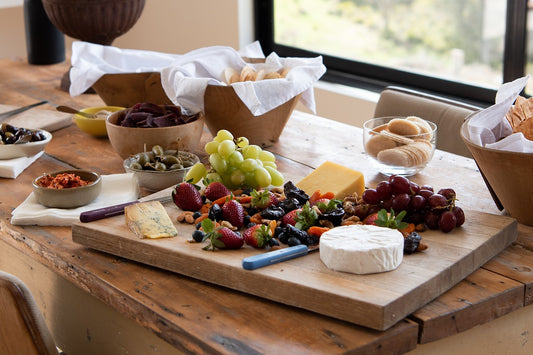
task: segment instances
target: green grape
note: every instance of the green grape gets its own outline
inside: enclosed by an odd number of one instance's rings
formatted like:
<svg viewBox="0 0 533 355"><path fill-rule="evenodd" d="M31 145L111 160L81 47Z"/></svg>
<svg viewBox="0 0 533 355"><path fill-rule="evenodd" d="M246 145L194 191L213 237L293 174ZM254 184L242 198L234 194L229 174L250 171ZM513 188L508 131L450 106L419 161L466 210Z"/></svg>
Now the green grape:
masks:
<svg viewBox="0 0 533 355"><path fill-rule="evenodd" d="M233 171L230 176L231 183L235 185L236 186L240 186L244 183L245 179L245 174L242 170L238 169L237 169Z"/></svg>
<svg viewBox="0 0 533 355"><path fill-rule="evenodd" d="M261 147L260 147L256 145L248 145L242 149L243 156L245 159L249 158L253 159L257 159L259 157L259 153L262 151Z"/></svg>
<svg viewBox="0 0 533 355"><path fill-rule="evenodd" d="M227 169L227 162L222 156L217 153L216 153L209 155L209 162L211 166L214 170L220 174L225 172Z"/></svg>
<svg viewBox="0 0 533 355"><path fill-rule="evenodd" d="M233 183L231 180L231 174L225 173L223 174L221 174L222 182L227 188L231 189L235 189L237 186L233 184Z"/></svg>
<svg viewBox="0 0 533 355"><path fill-rule="evenodd" d="M258 186L267 187L271 184L272 179L268 171L264 168L262 167L257 168L254 173L256 181L260 185Z"/></svg>
<svg viewBox="0 0 533 355"><path fill-rule="evenodd" d="M220 142L218 146L218 154L220 154L223 158L227 158L234 152L236 147L234 142L231 140L225 140L221 142Z"/></svg>
<svg viewBox="0 0 533 355"><path fill-rule="evenodd" d="M244 185L247 187L251 188L255 188L259 186L255 178L255 174L253 170L252 172L246 172L245 174L245 178Z"/></svg>
<svg viewBox="0 0 533 355"><path fill-rule="evenodd" d="M187 173L185 177L185 181L189 181L195 184L202 180L206 174L207 170L204 164L203 164L199 162L199 163L194 164Z"/></svg>
<svg viewBox="0 0 533 355"><path fill-rule="evenodd" d="M258 167L262 167L264 166L263 161L262 161L259 159L255 159L256 163L257 163Z"/></svg>
<svg viewBox="0 0 533 355"><path fill-rule="evenodd" d="M277 169L277 166L275 162L271 161L262 161L263 165L263 167L270 167L276 169Z"/></svg>
<svg viewBox="0 0 533 355"><path fill-rule="evenodd" d="M236 167L240 167L244 159L243 158L242 154L238 151L234 151L227 159L230 166Z"/></svg>
<svg viewBox="0 0 533 355"><path fill-rule="evenodd" d="M205 180L209 183L214 182L222 182L222 178L221 178L220 174L219 174L215 172L210 172L205 176Z"/></svg>
<svg viewBox="0 0 533 355"><path fill-rule="evenodd" d="M240 137L236 139L236 143L239 148L243 148L249 145L249 141L248 138L244 137Z"/></svg>
<svg viewBox="0 0 533 355"><path fill-rule="evenodd" d="M258 166L257 161L254 159L247 158L249 159L244 159L240 166L241 170L245 171L246 172L253 172Z"/></svg>
<svg viewBox="0 0 533 355"><path fill-rule="evenodd" d="M268 151L264 150L262 150L259 154L258 158L262 161L264 162L267 161L275 162L276 159L275 158L274 154Z"/></svg>
<svg viewBox="0 0 533 355"><path fill-rule="evenodd" d="M268 171L271 177L271 184L274 186L282 186L284 182L284 178L282 174L280 172L273 168L269 166L265 166L264 168Z"/></svg>
<svg viewBox="0 0 533 355"><path fill-rule="evenodd" d="M211 154L217 153L218 151L219 142L215 141L211 141L207 143L206 144L204 147L206 153L210 155Z"/></svg>
<svg viewBox="0 0 533 355"><path fill-rule="evenodd" d="M218 131L216 137L215 135L214 140L220 143L221 142L227 140L231 140L232 142L234 138L232 134L227 130L223 129Z"/></svg>

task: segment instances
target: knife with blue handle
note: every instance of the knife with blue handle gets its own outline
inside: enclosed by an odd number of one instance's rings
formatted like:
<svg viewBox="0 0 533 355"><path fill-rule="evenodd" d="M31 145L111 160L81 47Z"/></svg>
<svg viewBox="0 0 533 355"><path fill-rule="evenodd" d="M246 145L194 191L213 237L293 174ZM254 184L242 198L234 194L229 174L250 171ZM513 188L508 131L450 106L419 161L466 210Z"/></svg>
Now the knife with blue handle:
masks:
<svg viewBox="0 0 533 355"><path fill-rule="evenodd" d="M318 250L318 244L310 247L302 244L285 248L248 257L244 258L242 262L243 268L247 270L252 270L288 260L302 256L306 255L310 252Z"/></svg>

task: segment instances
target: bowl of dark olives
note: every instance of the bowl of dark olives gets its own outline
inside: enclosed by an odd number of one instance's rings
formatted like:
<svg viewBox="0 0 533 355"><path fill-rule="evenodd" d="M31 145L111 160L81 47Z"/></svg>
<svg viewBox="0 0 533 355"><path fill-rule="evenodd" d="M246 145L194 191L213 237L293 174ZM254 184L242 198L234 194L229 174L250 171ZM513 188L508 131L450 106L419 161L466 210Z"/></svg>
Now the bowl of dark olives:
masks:
<svg viewBox="0 0 533 355"><path fill-rule="evenodd" d="M135 154L124 160L123 166L126 171L134 174L139 186L150 191L158 191L163 189L183 182L187 173L194 164L200 161L199 157L192 153L186 151L170 150L164 150L161 145L156 145L149 151L145 151Z"/></svg>
<svg viewBox="0 0 533 355"><path fill-rule="evenodd" d="M44 150L45 146L52 140L52 134L47 131L39 129L32 129L17 127L4 123L0 124L0 159L2 160L13 159L23 157L30 157L35 155Z"/></svg>
<svg viewBox="0 0 533 355"><path fill-rule="evenodd" d="M151 103L140 103L124 110L113 113L106 119L106 129L111 144L116 152L124 159L145 150L150 150L155 145L159 145L167 149L194 151L197 147L203 131L204 121L204 113L189 114L182 110L180 106L172 105L158 105Z"/></svg>

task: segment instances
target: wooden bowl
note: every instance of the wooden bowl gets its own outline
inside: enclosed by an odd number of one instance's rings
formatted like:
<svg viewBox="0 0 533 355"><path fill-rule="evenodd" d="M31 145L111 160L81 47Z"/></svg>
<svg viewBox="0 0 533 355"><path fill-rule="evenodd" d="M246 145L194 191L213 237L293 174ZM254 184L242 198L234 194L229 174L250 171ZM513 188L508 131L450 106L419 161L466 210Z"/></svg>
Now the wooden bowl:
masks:
<svg viewBox="0 0 533 355"><path fill-rule="evenodd" d="M130 30L139 18L144 8L145 0L117 0L113 1L105 0L93 0L89 1L69 0L43 0L43 6L51 22L63 33L71 37L85 41L105 45L109 45L118 37Z"/></svg>
<svg viewBox="0 0 533 355"><path fill-rule="evenodd" d="M160 73L151 72L145 73L133 73L111 74L105 74L91 86L94 90L107 105L114 106L130 107L140 102L149 102L161 105L164 104L173 104L162 89Z"/></svg>
<svg viewBox="0 0 533 355"><path fill-rule="evenodd" d="M507 212L519 222L533 227L533 186L532 182L533 170L533 153L523 153L498 150L482 147L470 141L467 126L472 116L465 121L461 128L461 137L474 158L480 170L484 177L488 188L494 192L495 201L499 200Z"/></svg>
<svg viewBox="0 0 533 355"><path fill-rule="evenodd" d="M175 126L152 128L124 127L116 124L127 112L123 110L114 113L109 116L106 121L106 127L109 139L116 152L120 155L123 160L139 152L151 150L154 145L160 145L166 150L176 150L193 151L196 149L202 135L205 118L201 112L198 119L192 122Z"/></svg>
<svg viewBox="0 0 533 355"><path fill-rule="evenodd" d="M214 137L220 129L225 129L229 131L236 137L245 136L251 143L264 147L268 147L277 141L286 124L298 102L301 94L295 97L281 105L262 115L254 116L230 86L224 86L208 85L204 97L204 102L206 125Z"/></svg>

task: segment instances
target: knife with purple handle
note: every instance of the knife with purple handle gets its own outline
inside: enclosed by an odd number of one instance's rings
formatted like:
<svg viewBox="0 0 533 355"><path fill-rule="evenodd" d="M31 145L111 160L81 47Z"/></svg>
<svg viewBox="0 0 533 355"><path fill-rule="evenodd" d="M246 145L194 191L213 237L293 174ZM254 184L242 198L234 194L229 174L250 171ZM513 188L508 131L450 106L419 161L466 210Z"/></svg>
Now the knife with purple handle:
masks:
<svg viewBox="0 0 533 355"><path fill-rule="evenodd" d="M168 202L172 200L172 191L175 187L173 186L160 191L155 193L144 197L138 200L133 201L125 203L82 212L80 215L80 222L89 222L114 216L119 215L124 213L124 208L129 205L141 202L153 201Z"/></svg>

